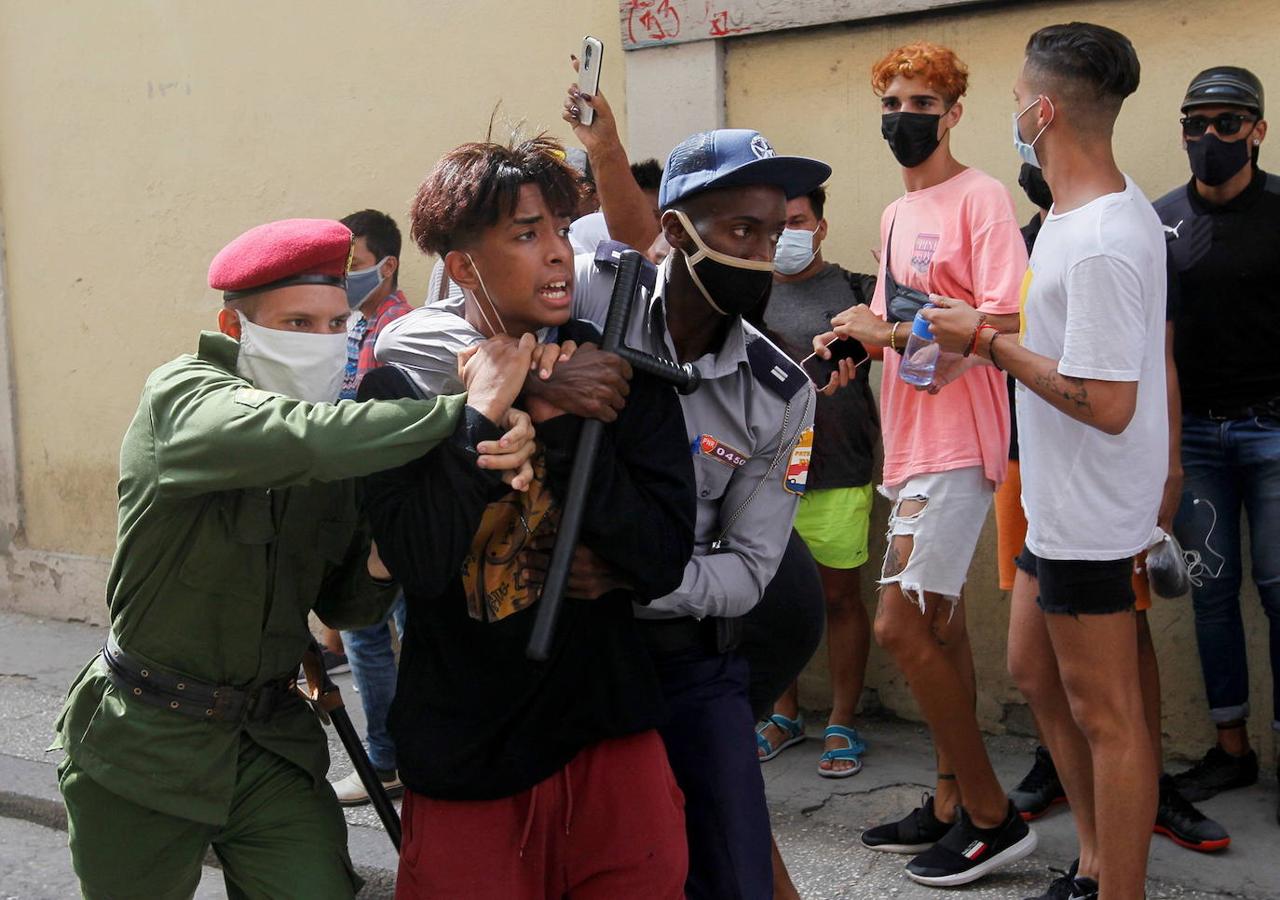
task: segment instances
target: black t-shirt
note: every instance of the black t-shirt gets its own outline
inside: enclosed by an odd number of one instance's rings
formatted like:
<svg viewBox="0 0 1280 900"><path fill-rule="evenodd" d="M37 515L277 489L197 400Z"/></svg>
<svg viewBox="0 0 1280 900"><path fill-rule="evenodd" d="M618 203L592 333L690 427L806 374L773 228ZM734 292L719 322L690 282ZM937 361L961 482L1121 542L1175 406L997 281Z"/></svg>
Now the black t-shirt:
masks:
<svg viewBox="0 0 1280 900"><path fill-rule="evenodd" d="M1165 227L1181 296L1175 323L1175 354L1184 408L1191 413L1255 405L1280 396L1280 368L1275 359L1280 340L1280 178L1258 170L1243 193L1222 206L1212 206L1199 196L1193 181L1170 192L1154 204Z"/></svg>
<svg viewBox="0 0 1280 900"><path fill-rule="evenodd" d="M445 442L414 463L366 478L367 507L381 557L405 590L407 617L396 692L389 719L401 779L414 792L443 800L486 800L514 795L552 775L585 747L605 739L641 732L661 724L666 714L660 684L634 618L632 604L665 595L678 587L694 543L695 499L693 470L680 403L673 389L637 371L626 405L616 422L606 426L584 512L580 542L621 571L636 588L589 600L566 598L548 662L528 661L524 652L539 605L535 602L495 621L474 617L475 580L469 592L463 566L494 508L511 501L510 492L493 474L476 468L473 454L457 440ZM489 534L482 546L485 601L498 600L523 582L517 561L525 533L513 526L508 532ZM556 500L564 498L582 420L562 415L537 426L538 439L545 449L546 483ZM361 399L412 396L410 384L396 370L378 369L362 380ZM497 437L498 428L468 409L471 442ZM572 326L561 328L561 338L598 341L598 332Z"/></svg>
<svg viewBox="0 0 1280 900"><path fill-rule="evenodd" d="M815 409L813 446L807 488L818 489L861 486L872 481L875 446L880 436L879 410L869 385L869 363L858 366L855 382L829 396L818 395ZM812 353L812 337L831 329L831 318L850 306L869 303L875 287L875 277L849 272L834 264L827 264L820 272L801 282L774 284L763 317L769 332L781 337L780 347L797 362ZM824 386L837 364L813 357L804 367ZM856 345L856 359L865 358L865 350Z"/></svg>

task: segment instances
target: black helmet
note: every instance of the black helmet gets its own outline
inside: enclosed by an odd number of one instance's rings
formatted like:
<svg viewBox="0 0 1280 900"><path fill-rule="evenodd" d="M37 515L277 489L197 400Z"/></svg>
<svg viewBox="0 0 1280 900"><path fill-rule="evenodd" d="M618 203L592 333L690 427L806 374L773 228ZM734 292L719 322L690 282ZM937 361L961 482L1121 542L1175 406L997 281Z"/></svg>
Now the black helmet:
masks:
<svg viewBox="0 0 1280 900"><path fill-rule="evenodd" d="M1240 106L1250 109L1260 117L1263 115L1264 99L1263 86L1257 77L1247 69L1231 66L1218 66L1204 70L1194 77L1189 85L1181 107L1182 113L1197 106L1216 105Z"/></svg>

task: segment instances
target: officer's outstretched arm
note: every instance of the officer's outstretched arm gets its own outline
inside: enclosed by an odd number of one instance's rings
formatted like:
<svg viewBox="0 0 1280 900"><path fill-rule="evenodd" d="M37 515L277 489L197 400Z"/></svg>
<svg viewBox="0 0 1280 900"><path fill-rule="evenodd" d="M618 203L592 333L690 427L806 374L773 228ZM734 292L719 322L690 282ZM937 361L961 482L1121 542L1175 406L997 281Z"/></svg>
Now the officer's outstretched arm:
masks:
<svg viewBox="0 0 1280 900"><path fill-rule="evenodd" d="M155 373L142 414L149 417L153 430L155 474L161 497L179 497L240 488L275 488L354 477L399 465L422 455L454 432L462 416L465 394L426 400L402 400L373 403L314 404L255 389L213 364L203 369L189 366Z"/></svg>

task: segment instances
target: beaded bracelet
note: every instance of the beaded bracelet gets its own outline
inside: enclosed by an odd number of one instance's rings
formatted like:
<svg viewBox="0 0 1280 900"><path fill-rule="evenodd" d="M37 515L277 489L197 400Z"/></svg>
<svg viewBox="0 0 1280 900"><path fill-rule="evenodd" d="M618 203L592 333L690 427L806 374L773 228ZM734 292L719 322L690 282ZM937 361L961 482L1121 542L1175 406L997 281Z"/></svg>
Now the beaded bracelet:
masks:
<svg viewBox="0 0 1280 900"><path fill-rule="evenodd" d="M900 352L896 344L896 334L897 328L901 323L896 321L892 326L889 338L889 348L895 352Z"/></svg>

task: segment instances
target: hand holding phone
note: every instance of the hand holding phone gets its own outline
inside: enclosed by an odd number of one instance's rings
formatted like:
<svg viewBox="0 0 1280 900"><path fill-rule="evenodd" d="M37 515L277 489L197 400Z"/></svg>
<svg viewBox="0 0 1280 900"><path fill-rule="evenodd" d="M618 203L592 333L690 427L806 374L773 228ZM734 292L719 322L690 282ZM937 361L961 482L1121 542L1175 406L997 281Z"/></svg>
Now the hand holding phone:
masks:
<svg viewBox="0 0 1280 900"><path fill-rule="evenodd" d="M598 90L603 51L603 43L598 39L588 35L583 39L577 83L581 93L594 97ZM582 103L579 112L579 120L583 125L590 126L594 120L595 112L588 103Z"/></svg>

